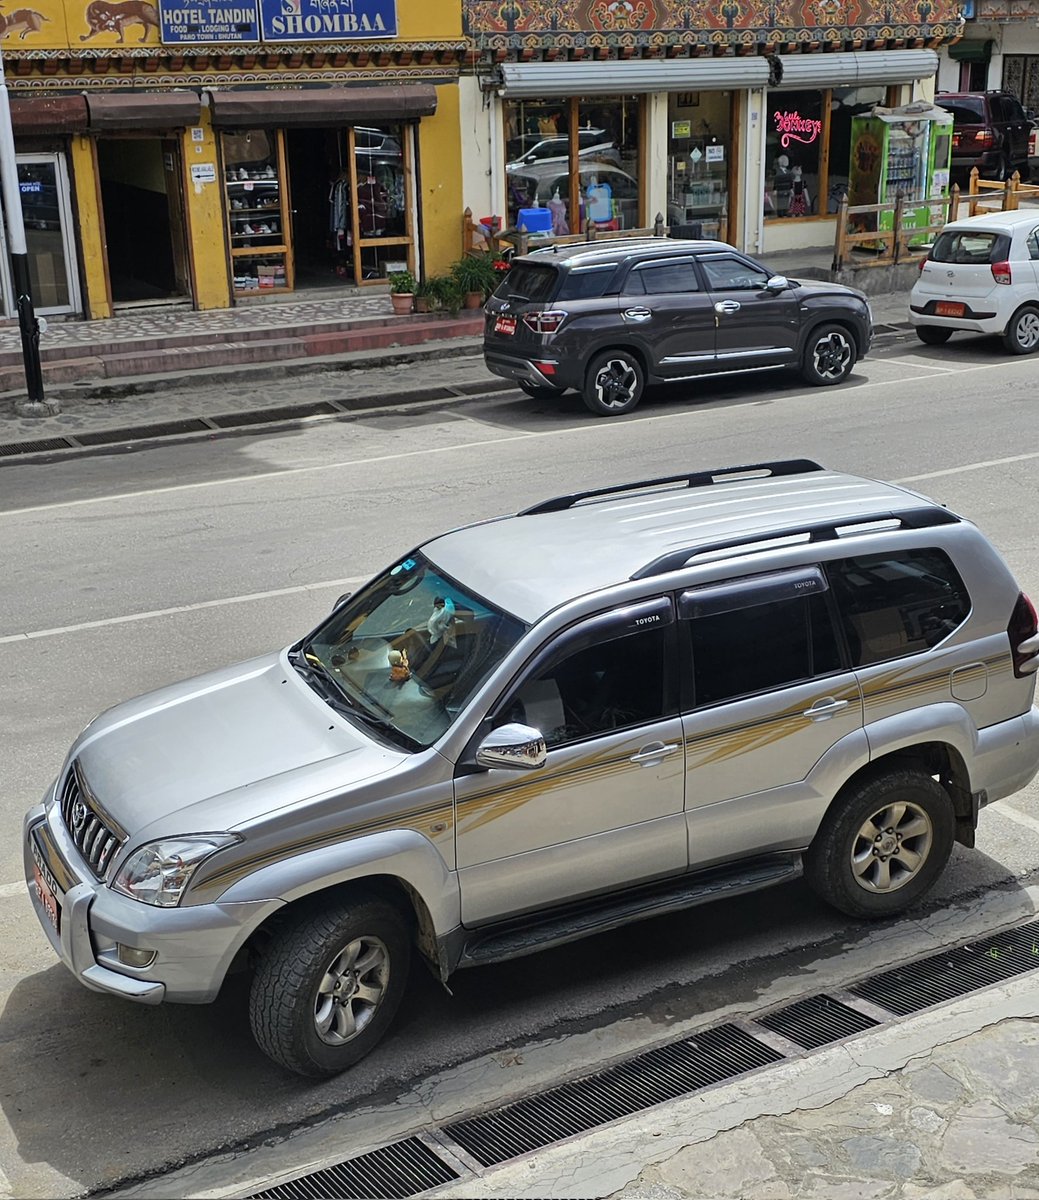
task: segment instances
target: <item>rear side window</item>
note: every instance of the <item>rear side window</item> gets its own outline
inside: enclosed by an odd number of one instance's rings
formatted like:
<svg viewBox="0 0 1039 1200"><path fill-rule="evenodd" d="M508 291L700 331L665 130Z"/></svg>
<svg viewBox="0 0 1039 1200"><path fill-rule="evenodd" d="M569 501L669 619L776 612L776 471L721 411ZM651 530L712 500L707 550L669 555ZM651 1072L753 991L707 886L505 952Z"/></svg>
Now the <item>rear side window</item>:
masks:
<svg viewBox="0 0 1039 1200"><path fill-rule="evenodd" d="M748 583L747 588L703 589L682 595L681 611L692 651L694 674L694 701L697 708L806 681L842 669L837 640L825 598L826 582L817 570L775 587L764 587L760 581Z"/></svg>
<svg viewBox="0 0 1039 1200"><path fill-rule="evenodd" d="M861 666L927 650L944 639L966 620L972 605L965 586L947 554L936 548L850 558L828 564L826 568L848 640L853 666Z"/></svg>
<svg viewBox="0 0 1039 1200"><path fill-rule="evenodd" d="M699 282L691 259L650 263L633 269L629 274L623 290L629 294L641 294L658 295L676 293L694 292L699 290Z"/></svg>
<svg viewBox="0 0 1039 1200"><path fill-rule="evenodd" d="M1009 254L1010 240L1007 235L980 231L946 230L937 238L929 256L932 261L954 264L986 265L1006 260Z"/></svg>
<svg viewBox="0 0 1039 1200"><path fill-rule="evenodd" d="M550 301L554 296L559 280L559 274L555 267L530 263L516 263L505 275L504 279L494 293L496 298L541 303Z"/></svg>

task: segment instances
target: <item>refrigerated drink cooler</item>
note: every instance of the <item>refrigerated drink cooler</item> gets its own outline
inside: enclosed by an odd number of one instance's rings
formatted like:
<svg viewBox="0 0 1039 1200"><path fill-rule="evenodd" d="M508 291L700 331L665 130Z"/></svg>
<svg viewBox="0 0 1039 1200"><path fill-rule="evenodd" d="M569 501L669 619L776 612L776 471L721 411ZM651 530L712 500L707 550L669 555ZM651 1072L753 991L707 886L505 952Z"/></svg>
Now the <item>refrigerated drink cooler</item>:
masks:
<svg viewBox="0 0 1039 1200"><path fill-rule="evenodd" d="M943 208L930 202L949 196L953 119L947 111L927 102L917 101L898 108L875 107L871 113L854 117L852 122L848 201L850 206L894 203L900 192L904 197L903 222L904 227L925 229L942 218ZM873 229L890 230L893 226L893 212L861 214L851 219L856 228L864 231ZM910 245L923 244L931 235L923 232L908 239Z"/></svg>

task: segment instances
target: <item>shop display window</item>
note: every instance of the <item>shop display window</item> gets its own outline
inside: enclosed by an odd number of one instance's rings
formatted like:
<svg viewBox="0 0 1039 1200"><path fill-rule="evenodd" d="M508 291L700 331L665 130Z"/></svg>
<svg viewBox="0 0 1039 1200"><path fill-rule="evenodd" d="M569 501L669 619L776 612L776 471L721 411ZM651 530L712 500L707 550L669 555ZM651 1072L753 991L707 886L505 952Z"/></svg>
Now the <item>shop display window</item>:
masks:
<svg viewBox="0 0 1039 1200"><path fill-rule="evenodd" d="M253 130L223 134L223 156L227 219L232 261L233 287L236 294L292 290L292 277L285 181L280 131Z"/></svg>
<svg viewBox="0 0 1039 1200"><path fill-rule="evenodd" d="M886 93L883 87L773 92L769 97L766 118L765 181L763 201L764 218L768 220L833 215L838 211L841 199L848 189L852 118L884 103Z"/></svg>
<svg viewBox="0 0 1039 1200"><path fill-rule="evenodd" d="M729 91L674 93L669 96L668 115L668 224L674 236L726 240L729 197L732 97Z"/></svg>
<svg viewBox="0 0 1039 1200"><path fill-rule="evenodd" d="M605 231L640 228L642 223L639 178L639 98L618 96L588 101L566 100L515 101L504 104L507 200L507 220L509 227L526 228L529 233L562 236L584 233L589 220Z"/></svg>

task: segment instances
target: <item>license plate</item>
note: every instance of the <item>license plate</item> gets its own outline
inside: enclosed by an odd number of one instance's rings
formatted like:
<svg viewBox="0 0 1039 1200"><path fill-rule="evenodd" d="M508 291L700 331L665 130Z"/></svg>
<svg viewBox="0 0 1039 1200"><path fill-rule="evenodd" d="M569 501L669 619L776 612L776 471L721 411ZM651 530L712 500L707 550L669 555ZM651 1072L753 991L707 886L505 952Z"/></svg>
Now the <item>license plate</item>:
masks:
<svg viewBox="0 0 1039 1200"><path fill-rule="evenodd" d="M514 316L500 316L495 320L494 329L494 333L512 336L516 332L517 320Z"/></svg>
<svg viewBox="0 0 1039 1200"><path fill-rule="evenodd" d="M937 302L935 310L936 315L950 317L961 317L964 315L965 307L963 303L955 302Z"/></svg>
<svg viewBox="0 0 1039 1200"><path fill-rule="evenodd" d="M60 932L60 906L52 889L43 875L39 866L34 863L34 882L40 902L56 932Z"/></svg>

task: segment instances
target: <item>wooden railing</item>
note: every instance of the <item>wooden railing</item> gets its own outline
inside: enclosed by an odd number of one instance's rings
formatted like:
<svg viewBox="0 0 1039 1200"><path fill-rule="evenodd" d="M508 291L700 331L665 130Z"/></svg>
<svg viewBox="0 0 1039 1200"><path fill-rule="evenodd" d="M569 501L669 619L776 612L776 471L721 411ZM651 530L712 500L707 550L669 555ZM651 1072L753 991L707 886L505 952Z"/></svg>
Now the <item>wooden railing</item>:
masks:
<svg viewBox="0 0 1039 1200"><path fill-rule="evenodd" d="M532 235L524 228L496 229L474 222L471 208L464 209L462 234L463 255L487 252L497 258L526 254L529 250L551 245L560 245L589 242L601 237L617 238L654 237L666 237L669 231L661 214L657 215L653 226L645 228L619 231L601 229L592 221L587 221L584 233L569 235Z"/></svg>
<svg viewBox="0 0 1039 1200"><path fill-rule="evenodd" d="M890 266L912 258L926 249L925 243L947 223L961 217L973 217L985 212L1006 212L1020 207L1022 201L1039 201L1039 186L1023 183L1017 170L1009 179L982 179L976 166L971 172L966 192L961 192L957 184L953 184L950 194L922 202L900 196L891 204L848 204L848 197L843 195L837 213L837 227L833 248L833 271L839 271L848 265L851 250L857 247L870 251L870 258L856 261L856 266ZM929 208L932 219L929 225L905 225L904 213L908 209ZM890 229L881 229L881 213L891 213ZM909 241L920 241L920 246L911 246Z"/></svg>

